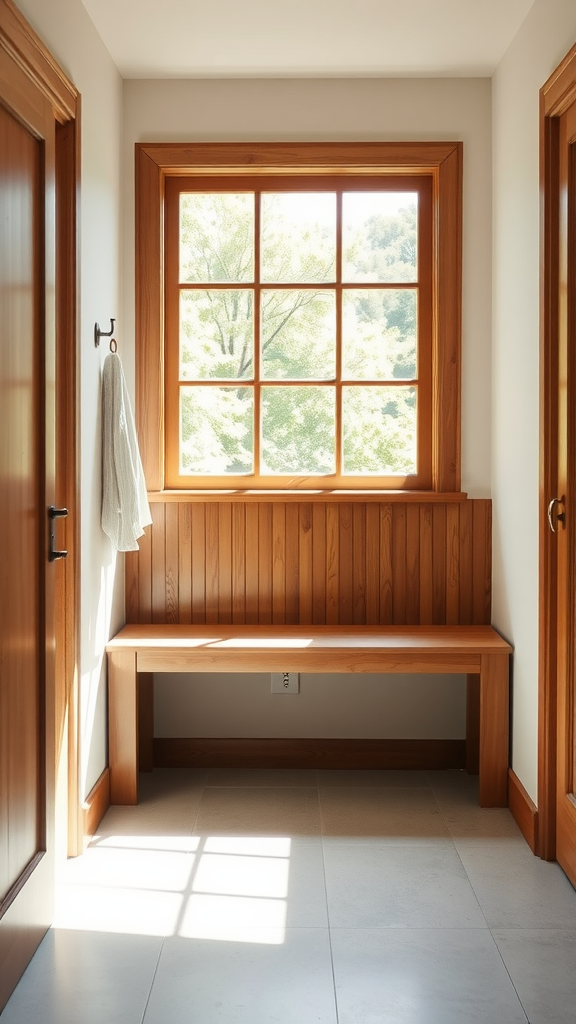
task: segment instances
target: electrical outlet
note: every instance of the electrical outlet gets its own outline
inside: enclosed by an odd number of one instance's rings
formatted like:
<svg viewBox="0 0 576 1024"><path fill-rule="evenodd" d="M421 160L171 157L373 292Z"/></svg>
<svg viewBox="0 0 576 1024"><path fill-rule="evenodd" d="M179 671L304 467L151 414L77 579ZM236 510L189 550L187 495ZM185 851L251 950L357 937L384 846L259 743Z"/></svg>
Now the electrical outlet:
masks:
<svg viewBox="0 0 576 1024"><path fill-rule="evenodd" d="M271 693L278 693L298 694L300 692L299 677L299 673L295 672L277 672L271 674Z"/></svg>

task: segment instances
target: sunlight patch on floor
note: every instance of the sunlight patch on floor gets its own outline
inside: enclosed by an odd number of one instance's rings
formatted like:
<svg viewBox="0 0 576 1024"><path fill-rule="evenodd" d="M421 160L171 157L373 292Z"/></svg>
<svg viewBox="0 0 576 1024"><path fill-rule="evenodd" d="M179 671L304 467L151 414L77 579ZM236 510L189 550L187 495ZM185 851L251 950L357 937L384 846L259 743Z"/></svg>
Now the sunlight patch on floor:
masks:
<svg viewBox="0 0 576 1024"><path fill-rule="evenodd" d="M259 837L114 836L96 837L82 857L68 861L62 871L57 890L55 928L159 936L177 935L188 938L272 944L283 944L285 937L291 844L290 838L265 836Z"/></svg>

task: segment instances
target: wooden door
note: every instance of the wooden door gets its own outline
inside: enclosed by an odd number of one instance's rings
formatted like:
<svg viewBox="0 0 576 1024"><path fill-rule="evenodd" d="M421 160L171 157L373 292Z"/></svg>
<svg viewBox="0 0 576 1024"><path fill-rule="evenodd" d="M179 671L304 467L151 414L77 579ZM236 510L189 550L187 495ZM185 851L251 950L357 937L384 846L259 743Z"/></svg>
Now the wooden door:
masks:
<svg viewBox="0 0 576 1024"><path fill-rule="evenodd" d="M576 697L576 367L576 102L572 102L558 120L558 315L557 320L558 342L558 495L559 500L551 506L551 525L556 528L558 548L558 597L557 656L558 672L557 713L556 830L556 858L572 881L576 885L576 735L575 727Z"/></svg>
<svg viewBox="0 0 576 1024"><path fill-rule="evenodd" d="M55 564L48 561L49 536L48 507L55 504L55 123L52 105L26 74L13 67L7 70L5 57L0 65L0 282L0 640L0 1009L4 1004L52 919L54 882L54 768Z"/></svg>

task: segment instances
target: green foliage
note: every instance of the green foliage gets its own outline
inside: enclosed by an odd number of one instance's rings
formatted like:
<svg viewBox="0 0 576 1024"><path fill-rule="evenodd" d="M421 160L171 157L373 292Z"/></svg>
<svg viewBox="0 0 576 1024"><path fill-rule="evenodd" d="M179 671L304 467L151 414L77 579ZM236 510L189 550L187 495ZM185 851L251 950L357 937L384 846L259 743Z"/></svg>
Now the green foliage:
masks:
<svg viewBox="0 0 576 1024"><path fill-rule="evenodd" d="M197 384L181 389L181 463L184 474L239 474L253 472L253 345L255 312L253 295L254 227L252 195L184 196L181 209L181 280L192 283L222 283L231 287L181 291L180 377ZM415 389L411 387L377 387L375 382L415 380L416 372L417 307L415 289L377 288L377 282L400 283L414 281L416 261L416 207L411 207L389 216L371 215L347 232L344 258L350 286L343 291L343 378L372 385L345 386L343 401L343 468L346 475L401 474L415 472ZM290 216L290 205L282 196L266 195L263 217L262 278L260 364L262 381L332 381L335 375L335 290L327 286L334 280L335 251L334 232L322 209L316 221L312 202L297 216ZM335 471L334 387L262 387L262 472L274 474L324 475ZM294 284L328 282L325 288L278 288L277 283ZM372 289L353 288L353 281L376 282ZM238 386L216 386L217 381L238 382Z"/></svg>

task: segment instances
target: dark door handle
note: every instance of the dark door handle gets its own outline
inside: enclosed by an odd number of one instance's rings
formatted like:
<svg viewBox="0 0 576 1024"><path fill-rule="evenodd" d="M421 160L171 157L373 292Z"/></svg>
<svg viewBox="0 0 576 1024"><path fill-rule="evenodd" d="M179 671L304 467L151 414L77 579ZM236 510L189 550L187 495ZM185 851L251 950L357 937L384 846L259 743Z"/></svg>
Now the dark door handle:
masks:
<svg viewBox="0 0 576 1024"><path fill-rule="evenodd" d="M67 556L67 550L55 550L54 545L55 541L54 526L54 520L61 517L66 517L69 511L65 508L57 508L52 505L48 508L49 530L49 552L48 557L50 562Z"/></svg>

